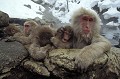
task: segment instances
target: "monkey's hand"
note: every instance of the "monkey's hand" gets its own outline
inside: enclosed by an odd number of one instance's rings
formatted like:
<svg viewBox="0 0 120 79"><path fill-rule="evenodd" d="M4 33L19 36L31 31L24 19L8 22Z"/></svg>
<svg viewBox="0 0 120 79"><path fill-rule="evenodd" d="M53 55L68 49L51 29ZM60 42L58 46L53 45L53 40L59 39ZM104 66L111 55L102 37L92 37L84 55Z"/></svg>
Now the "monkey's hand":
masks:
<svg viewBox="0 0 120 79"><path fill-rule="evenodd" d="M47 44L49 45L47 45L43 47L39 47L41 48L37 51L35 52L37 53L39 57L38 56L39 60L44 59L47 55L48 51L51 49L51 45Z"/></svg>
<svg viewBox="0 0 120 79"><path fill-rule="evenodd" d="M11 35L10 37L6 37L5 42L14 42L15 40Z"/></svg>
<svg viewBox="0 0 120 79"><path fill-rule="evenodd" d="M75 64L76 64L78 68L85 69L87 69L89 65L91 65L97 57L99 57L102 53L103 55L103 50L96 46L96 48L94 45L90 45L88 46L87 46L82 49L81 50L79 54L75 57Z"/></svg>
<svg viewBox="0 0 120 79"><path fill-rule="evenodd" d="M23 36L23 34L19 32L17 33L15 33L13 37L15 38L21 36Z"/></svg>
<svg viewBox="0 0 120 79"><path fill-rule="evenodd" d="M50 39L53 44L55 47L59 47L59 43L60 44L58 39L55 37L53 37Z"/></svg>
<svg viewBox="0 0 120 79"><path fill-rule="evenodd" d="M93 59L88 55L84 53L88 52L90 51L82 50L81 50L80 54L75 57L75 63L76 67L83 69L87 69L89 65L93 63Z"/></svg>
<svg viewBox="0 0 120 79"><path fill-rule="evenodd" d="M30 56L36 60L41 60L45 58L47 54L47 53L51 48L51 46L49 45L47 45L43 47L39 47L39 45L33 44L32 44L29 49L29 52Z"/></svg>
<svg viewBox="0 0 120 79"><path fill-rule="evenodd" d="M104 54L104 52L109 51L111 46L109 42L105 41L100 42L94 43L88 46L86 46L82 49L81 50L79 54L79 56L78 54L75 58L75 64L82 69L85 69L94 62L97 58L101 57L102 54Z"/></svg>
<svg viewBox="0 0 120 79"><path fill-rule="evenodd" d="M49 44L47 44L47 45L43 47L46 52L47 52L52 49L52 46Z"/></svg>

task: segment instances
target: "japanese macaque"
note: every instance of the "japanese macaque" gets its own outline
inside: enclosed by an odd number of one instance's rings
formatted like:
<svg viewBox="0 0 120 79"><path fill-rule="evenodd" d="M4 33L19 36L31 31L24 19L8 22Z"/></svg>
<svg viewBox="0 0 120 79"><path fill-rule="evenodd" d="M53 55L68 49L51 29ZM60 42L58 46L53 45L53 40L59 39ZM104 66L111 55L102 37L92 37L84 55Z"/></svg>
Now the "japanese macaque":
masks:
<svg viewBox="0 0 120 79"><path fill-rule="evenodd" d="M17 24L9 24L9 26L5 27L4 31L7 36L12 36L16 33L21 32L21 29L18 27L21 25Z"/></svg>
<svg viewBox="0 0 120 79"><path fill-rule="evenodd" d="M55 34L55 36L51 38L51 41L56 48L72 48L73 41L72 43L73 39L73 34L74 36L73 31L73 30L71 26L67 25L68 26L60 27Z"/></svg>
<svg viewBox="0 0 120 79"><path fill-rule="evenodd" d="M31 20L30 21L26 21L24 24L24 28L23 31L25 35L25 36L29 36L34 28L36 28L38 25L35 21Z"/></svg>
<svg viewBox="0 0 120 79"><path fill-rule="evenodd" d="M23 44L26 45L26 44L30 44L32 39L30 39L34 36L32 36L32 32L37 26L38 28L38 25L35 21L31 20L27 21L24 23L23 29L23 32L16 33L13 37L14 37L16 41L18 41Z"/></svg>
<svg viewBox="0 0 120 79"><path fill-rule="evenodd" d="M53 37L54 33L52 29L49 27L43 26L45 27L39 27L35 28L34 32L33 30L33 35L34 35L32 39L33 39L32 45L31 43L29 50L29 53L32 58L36 60L41 60L45 58L47 54L47 52L51 50L52 44L51 40L50 42L51 37Z"/></svg>
<svg viewBox="0 0 120 79"><path fill-rule="evenodd" d="M81 49L80 53L75 58L75 63L78 68L85 69L90 65L105 52L109 51L111 47L111 45L109 41L102 36L100 34L100 21L101 21L99 17L95 11L91 9L83 8L83 7L79 9L75 12L74 13L72 19L72 26L74 30L74 35L75 37L73 41L73 48L77 48Z"/></svg>

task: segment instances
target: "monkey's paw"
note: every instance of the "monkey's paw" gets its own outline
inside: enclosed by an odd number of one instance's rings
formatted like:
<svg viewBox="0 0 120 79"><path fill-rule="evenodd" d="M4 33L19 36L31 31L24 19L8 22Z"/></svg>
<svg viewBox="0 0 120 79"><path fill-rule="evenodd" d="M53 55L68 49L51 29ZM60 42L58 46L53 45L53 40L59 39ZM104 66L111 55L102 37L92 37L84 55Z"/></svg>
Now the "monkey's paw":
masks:
<svg viewBox="0 0 120 79"><path fill-rule="evenodd" d="M11 35L9 38L8 36L5 40L5 42L14 42L15 40Z"/></svg>
<svg viewBox="0 0 120 79"><path fill-rule="evenodd" d="M50 39L53 44L55 40L55 37L51 37L51 39Z"/></svg>
<svg viewBox="0 0 120 79"><path fill-rule="evenodd" d="M85 69L86 70L90 64L91 65L93 63L93 59L89 56L80 54L76 56L75 59L75 63L76 67L80 68L81 69Z"/></svg>
<svg viewBox="0 0 120 79"><path fill-rule="evenodd" d="M58 47L59 43L57 38L55 37L53 37L50 39L52 43L53 43L55 47Z"/></svg>

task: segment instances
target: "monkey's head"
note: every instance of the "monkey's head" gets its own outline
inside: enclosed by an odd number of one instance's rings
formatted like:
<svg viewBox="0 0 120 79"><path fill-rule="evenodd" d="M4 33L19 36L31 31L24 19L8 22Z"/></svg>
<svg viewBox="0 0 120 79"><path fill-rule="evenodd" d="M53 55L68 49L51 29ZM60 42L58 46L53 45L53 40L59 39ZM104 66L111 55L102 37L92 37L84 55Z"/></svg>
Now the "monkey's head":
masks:
<svg viewBox="0 0 120 79"><path fill-rule="evenodd" d="M52 44L51 40L50 42L51 37L53 37L53 33L51 29L48 27L41 27L39 32L38 33L38 37L40 46L42 47L47 45L48 44Z"/></svg>
<svg viewBox="0 0 120 79"><path fill-rule="evenodd" d="M78 36L80 40L81 38L85 40L87 41L85 42L87 42L93 38L93 36L98 34L99 32L100 34L100 29L101 25L100 27L100 21L101 21L98 15L94 10L85 8L81 7L83 8L78 9L73 15L72 20L72 26L74 30L74 33L77 38Z"/></svg>
<svg viewBox="0 0 120 79"><path fill-rule="evenodd" d="M25 35L28 35L26 36L30 35L30 34L34 28L36 28L38 25L35 21L31 20L30 21L26 21L24 24L24 31Z"/></svg>
<svg viewBox="0 0 120 79"><path fill-rule="evenodd" d="M71 26L67 25L68 26L61 27L58 29L55 36L60 40L65 43L66 42L70 42L72 40L73 36L73 30Z"/></svg>
<svg viewBox="0 0 120 79"><path fill-rule="evenodd" d="M11 36L13 36L15 33L20 32L20 27L19 29L17 24L9 24L9 26L5 27L4 31L6 35Z"/></svg>

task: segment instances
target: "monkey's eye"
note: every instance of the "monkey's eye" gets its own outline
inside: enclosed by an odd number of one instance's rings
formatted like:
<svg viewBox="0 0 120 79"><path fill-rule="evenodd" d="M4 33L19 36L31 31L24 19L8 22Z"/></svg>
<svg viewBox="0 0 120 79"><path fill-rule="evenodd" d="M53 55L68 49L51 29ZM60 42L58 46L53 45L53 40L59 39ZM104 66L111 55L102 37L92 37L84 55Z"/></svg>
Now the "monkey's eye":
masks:
<svg viewBox="0 0 120 79"><path fill-rule="evenodd" d="M87 21L89 19L87 17L83 17L82 20Z"/></svg>
<svg viewBox="0 0 120 79"><path fill-rule="evenodd" d="M12 30L13 33L15 33L15 30Z"/></svg>
<svg viewBox="0 0 120 79"><path fill-rule="evenodd" d="M71 34L67 31L64 31L65 34L69 35Z"/></svg>
<svg viewBox="0 0 120 79"><path fill-rule="evenodd" d="M24 25L25 27L29 27L29 25Z"/></svg>
<svg viewBox="0 0 120 79"><path fill-rule="evenodd" d="M89 21L93 21L93 18L89 18Z"/></svg>

